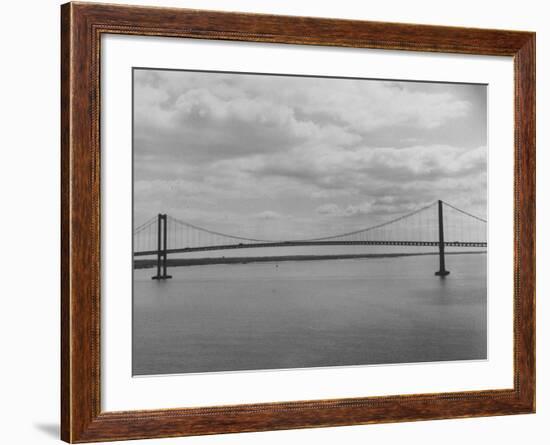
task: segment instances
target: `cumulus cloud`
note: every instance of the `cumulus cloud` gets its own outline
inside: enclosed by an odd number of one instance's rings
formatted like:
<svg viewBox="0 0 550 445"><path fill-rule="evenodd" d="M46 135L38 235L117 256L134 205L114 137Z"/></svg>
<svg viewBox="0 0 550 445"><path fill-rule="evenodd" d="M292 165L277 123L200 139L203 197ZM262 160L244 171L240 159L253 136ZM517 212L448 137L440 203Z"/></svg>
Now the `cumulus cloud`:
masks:
<svg viewBox="0 0 550 445"><path fill-rule="evenodd" d="M316 209L317 213L321 214L322 215L335 215L340 213L341 211L340 207L337 204L333 203L327 203L320 206Z"/></svg>
<svg viewBox="0 0 550 445"><path fill-rule="evenodd" d="M158 212L168 212L219 231L231 227L246 236L248 231L262 237L270 234L261 231L277 231L281 237L297 234L307 226L329 229L339 221L351 228L407 212L436 199L445 199L484 216L486 203L486 126L485 87L453 84L422 84L418 83L170 71L134 70L134 197L136 222Z"/></svg>
<svg viewBox="0 0 550 445"><path fill-rule="evenodd" d="M317 213L322 215L342 217L351 217L355 216L360 215L370 214L373 210L373 206L371 202L365 202L355 205L348 205L344 207L341 207L334 203L330 203L324 204L320 206L316 209Z"/></svg>

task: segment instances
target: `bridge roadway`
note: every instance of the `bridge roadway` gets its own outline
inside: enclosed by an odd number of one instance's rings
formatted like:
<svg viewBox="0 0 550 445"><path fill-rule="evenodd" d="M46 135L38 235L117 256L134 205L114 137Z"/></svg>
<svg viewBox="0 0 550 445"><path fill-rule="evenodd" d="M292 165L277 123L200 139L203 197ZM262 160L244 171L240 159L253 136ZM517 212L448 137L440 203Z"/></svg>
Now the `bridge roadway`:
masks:
<svg viewBox="0 0 550 445"><path fill-rule="evenodd" d="M347 246L351 245L382 246L416 246L439 247L439 241L325 241L297 241L268 242L248 243L243 243L224 245L216 245L197 247L188 247L169 249L165 251L168 254L204 251L225 250L251 248L283 247L304 246ZM487 242L469 242L445 241L444 244L447 247L487 247ZM158 250L156 250L134 252L134 256L158 255Z"/></svg>

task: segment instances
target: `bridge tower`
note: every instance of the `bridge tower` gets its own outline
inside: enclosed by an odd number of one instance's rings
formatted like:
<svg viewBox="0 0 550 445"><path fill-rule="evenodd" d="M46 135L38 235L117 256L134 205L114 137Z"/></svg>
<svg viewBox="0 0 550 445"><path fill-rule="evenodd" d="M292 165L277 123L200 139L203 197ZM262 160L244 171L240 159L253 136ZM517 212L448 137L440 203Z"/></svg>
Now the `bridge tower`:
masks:
<svg viewBox="0 0 550 445"><path fill-rule="evenodd" d="M445 255L444 248L445 250L444 233L443 210L443 201L438 199L438 217L439 239L439 262L440 266L439 270L435 272L435 276L445 277L451 273L445 269Z"/></svg>
<svg viewBox="0 0 550 445"><path fill-rule="evenodd" d="M157 227L157 274L151 278L157 280L163 280L172 278L172 276L167 274L167 214L158 214Z"/></svg>

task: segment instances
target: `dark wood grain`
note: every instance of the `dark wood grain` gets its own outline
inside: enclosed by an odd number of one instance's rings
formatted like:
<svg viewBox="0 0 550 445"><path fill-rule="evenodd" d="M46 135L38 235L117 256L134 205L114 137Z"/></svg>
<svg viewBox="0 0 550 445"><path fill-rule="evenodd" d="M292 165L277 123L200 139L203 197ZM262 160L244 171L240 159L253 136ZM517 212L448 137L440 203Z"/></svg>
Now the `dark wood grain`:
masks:
<svg viewBox="0 0 550 445"><path fill-rule="evenodd" d="M61 280L60 284L61 294L61 401L61 436L66 440L70 440L71 411L70 400L71 395L70 374L71 355L70 344L70 283L71 279L70 268L70 245L69 241L70 233L70 198L69 194L70 186L70 150L71 146L70 131L70 102L71 90L69 73L70 69L70 61L69 56L71 52L70 35L70 15L62 11L61 20L61 129L60 135L61 147L61 269ZM64 5L65 10L69 7Z"/></svg>
<svg viewBox="0 0 550 445"><path fill-rule="evenodd" d="M61 8L61 126L61 201L61 270L61 436L66 442L81 442L253 431L464 417L532 413L535 409L535 34L527 32L475 29L298 17L276 16L177 9L70 3ZM171 410L119 412L102 412L100 397L100 197L99 92L100 36L105 33L296 44L510 56L514 57L515 75L515 133L514 348L514 388L485 391L310 401Z"/></svg>

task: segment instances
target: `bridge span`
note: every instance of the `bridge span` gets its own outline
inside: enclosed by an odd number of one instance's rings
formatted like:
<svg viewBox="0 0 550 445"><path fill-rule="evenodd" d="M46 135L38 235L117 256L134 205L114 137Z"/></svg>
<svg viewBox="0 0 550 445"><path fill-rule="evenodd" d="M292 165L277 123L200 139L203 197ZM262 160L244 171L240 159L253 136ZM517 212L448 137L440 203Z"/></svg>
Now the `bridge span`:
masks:
<svg viewBox="0 0 550 445"><path fill-rule="evenodd" d="M268 242L244 244L244 243L225 245L217 245L197 247L186 247L169 249L165 250L167 254L187 253L191 252L229 250L236 249L263 248L304 246L364 246L414 246L435 247L439 247L439 242L435 241L282 241L280 242ZM472 242L446 241L444 243L445 247L472 247L487 248L487 242ZM158 255L158 250L135 252L133 256L143 256Z"/></svg>
<svg viewBox="0 0 550 445"><path fill-rule="evenodd" d="M351 232L318 238L290 240L263 240L226 234L199 227L164 214L160 214L134 229L134 257L138 257L155 255L157 259L157 273L152 279L167 279L172 277L167 274L167 255L195 252L258 248L267 248L305 246L418 246L439 248L439 269L434 274L443 278L450 273L445 266L445 247L478 248L487 248L485 220L440 200L417 210L384 223ZM453 215L452 219L446 216L443 209L448 209ZM445 241L446 229L451 232L450 241Z"/></svg>

